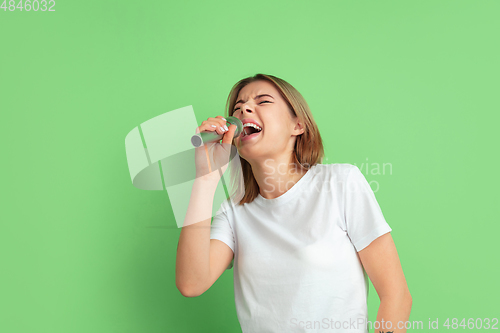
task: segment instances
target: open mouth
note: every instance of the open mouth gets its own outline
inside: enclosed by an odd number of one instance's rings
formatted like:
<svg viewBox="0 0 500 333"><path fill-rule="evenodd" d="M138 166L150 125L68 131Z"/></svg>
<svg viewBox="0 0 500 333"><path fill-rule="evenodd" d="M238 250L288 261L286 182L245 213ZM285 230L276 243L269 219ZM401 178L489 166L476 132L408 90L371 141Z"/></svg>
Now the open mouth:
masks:
<svg viewBox="0 0 500 333"><path fill-rule="evenodd" d="M259 126L255 124L251 123L245 123L243 129L241 141L242 140L244 141L252 138L258 136L258 135L262 130L263 129Z"/></svg>

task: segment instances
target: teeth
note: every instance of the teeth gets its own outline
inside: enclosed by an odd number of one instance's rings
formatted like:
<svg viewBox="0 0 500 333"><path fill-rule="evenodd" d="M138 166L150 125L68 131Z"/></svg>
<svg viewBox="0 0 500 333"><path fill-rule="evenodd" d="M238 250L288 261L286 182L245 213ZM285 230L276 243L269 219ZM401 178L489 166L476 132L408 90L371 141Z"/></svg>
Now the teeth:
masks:
<svg viewBox="0 0 500 333"><path fill-rule="evenodd" d="M259 131L263 130L261 128L261 127L253 123L248 122L250 123L246 123L243 125L243 129L247 127L251 127L257 129ZM244 129L243 132L243 136L244 136L248 135Z"/></svg>
<svg viewBox="0 0 500 333"><path fill-rule="evenodd" d="M246 123L242 126L245 127L252 127L258 129L260 131L262 130L261 127L260 127L257 125L253 123Z"/></svg>

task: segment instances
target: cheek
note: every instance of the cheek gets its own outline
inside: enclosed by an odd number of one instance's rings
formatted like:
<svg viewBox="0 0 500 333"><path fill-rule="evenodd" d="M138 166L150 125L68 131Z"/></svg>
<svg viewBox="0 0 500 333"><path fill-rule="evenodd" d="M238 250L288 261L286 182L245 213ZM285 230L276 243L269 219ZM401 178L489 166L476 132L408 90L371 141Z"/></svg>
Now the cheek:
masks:
<svg viewBox="0 0 500 333"><path fill-rule="evenodd" d="M266 127L263 133L264 135L267 139L272 138L270 139L277 142L281 141L285 134L284 129L279 126L273 125Z"/></svg>

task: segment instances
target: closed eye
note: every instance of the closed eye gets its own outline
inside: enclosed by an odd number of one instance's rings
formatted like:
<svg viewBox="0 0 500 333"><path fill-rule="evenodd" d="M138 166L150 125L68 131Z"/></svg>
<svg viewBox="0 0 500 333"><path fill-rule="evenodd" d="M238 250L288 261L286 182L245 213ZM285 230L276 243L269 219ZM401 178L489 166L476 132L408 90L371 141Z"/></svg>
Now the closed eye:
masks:
<svg viewBox="0 0 500 333"><path fill-rule="evenodd" d="M266 103L264 102L273 103L271 101L263 101L258 104ZM235 111L239 109L240 108L236 108L232 111Z"/></svg>

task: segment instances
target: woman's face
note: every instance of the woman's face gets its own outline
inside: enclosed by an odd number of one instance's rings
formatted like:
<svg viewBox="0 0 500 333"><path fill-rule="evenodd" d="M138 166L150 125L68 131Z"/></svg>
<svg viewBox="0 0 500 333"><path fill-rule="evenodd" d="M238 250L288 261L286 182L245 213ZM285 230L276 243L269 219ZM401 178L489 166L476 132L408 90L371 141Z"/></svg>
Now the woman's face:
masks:
<svg viewBox="0 0 500 333"><path fill-rule="evenodd" d="M237 102L234 107L233 116L241 120L250 119L258 123L262 130L261 132L245 140L245 136L241 135L234 139L234 143L238 150L240 156L248 161L257 159L268 158L273 158L279 155L287 152L291 154L293 150L294 136L298 135L304 132L302 128L297 126L298 118L294 116L279 91L272 83L265 81L254 81L241 89L238 95Z"/></svg>

